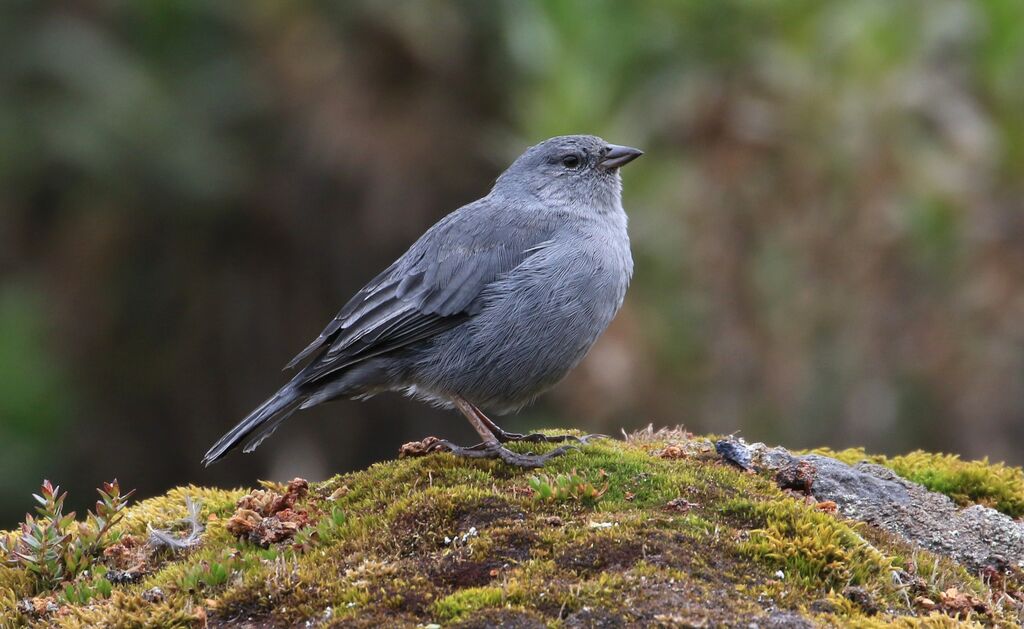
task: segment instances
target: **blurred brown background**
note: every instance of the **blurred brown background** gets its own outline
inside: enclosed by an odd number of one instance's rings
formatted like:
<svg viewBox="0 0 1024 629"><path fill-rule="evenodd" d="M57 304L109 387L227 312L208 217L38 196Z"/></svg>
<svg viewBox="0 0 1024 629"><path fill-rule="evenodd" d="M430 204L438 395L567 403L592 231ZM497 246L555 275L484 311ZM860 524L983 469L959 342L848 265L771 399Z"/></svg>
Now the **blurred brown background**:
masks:
<svg viewBox="0 0 1024 629"><path fill-rule="evenodd" d="M538 404L506 421L510 428L564 425L611 433L655 422L798 446L862 446L887 454L922 447L1024 463L1024 25L1024 6L1016 0L681 2L208 2L7 0L0 8L0 529L10 526L43 476L64 484L83 505L98 482L116 476L145 496L181 483L251 485L257 478L320 477L394 455L400 443L434 433L469 442L473 435L462 418L392 396L329 405L297 416L254 455L237 455L207 471L197 463L210 443L284 381L278 369L312 338L348 297L443 214L486 193L497 173L526 146L552 135L583 132L646 149L647 155L623 173L636 261L636 278L621 315L581 368Z"/></svg>

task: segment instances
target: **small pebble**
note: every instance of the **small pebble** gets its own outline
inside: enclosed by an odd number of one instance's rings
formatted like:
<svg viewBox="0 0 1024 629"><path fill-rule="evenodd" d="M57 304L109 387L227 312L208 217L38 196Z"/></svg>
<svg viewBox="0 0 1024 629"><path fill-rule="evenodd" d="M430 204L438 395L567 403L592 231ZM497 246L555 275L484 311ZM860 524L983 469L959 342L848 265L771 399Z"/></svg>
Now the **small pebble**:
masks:
<svg viewBox="0 0 1024 629"><path fill-rule="evenodd" d="M142 593L142 599L153 604L161 602L166 598L160 587L154 587Z"/></svg>
<svg viewBox="0 0 1024 629"><path fill-rule="evenodd" d="M716 452L728 462L746 471L752 469L752 458L750 448L741 441L733 439L726 439L715 442Z"/></svg>

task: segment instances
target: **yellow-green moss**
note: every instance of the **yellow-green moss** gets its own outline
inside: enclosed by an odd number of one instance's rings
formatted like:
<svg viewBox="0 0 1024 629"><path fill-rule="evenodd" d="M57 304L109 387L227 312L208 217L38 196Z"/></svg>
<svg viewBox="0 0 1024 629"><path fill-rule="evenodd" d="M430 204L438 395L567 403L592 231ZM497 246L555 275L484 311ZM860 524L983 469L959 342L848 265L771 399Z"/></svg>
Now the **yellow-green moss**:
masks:
<svg viewBox="0 0 1024 629"><path fill-rule="evenodd" d="M909 617L919 612L892 583L892 570L913 567L936 586L984 594L986 586L951 562L911 548L883 531L851 523L786 496L768 479L719 463L709 447L682 433L662 432L628 442L602 441L552 461L544 474L576 473L607 490L590 507L576 500L543 501L533 498L528 484L535 472L516 470L494 461L464 461L447 454L385 462L314 485L302 506L314 514L343 511L329 535L298 550L288 545L265 549L237 541L224 527L243 491L182 487L130 507L120 528L125 534L144 535L147 525L166 528L186 515L185 497L201 500L207 529L197 550L175 555L165 552L139 582L116 586L111 597L40 619L17 616L16 604L31 588L21 571L0 567L0 613L26 625L74 628L96 626L199 626L204 616L219 618L251 617L262 623L288 625L316 621L395 626L466 621L481 624L539 620L556 626L571 614L603 614L627 623L733 624L755 618L771 609L788 609L822 625L861 626L942 626L948 616ZM852 583L879 600L882 613L875 616L838 592ZM190 578L216 564L228 572L225 582L213 584ZM143 594L158 587L164 600L148 603ZM990 621L1009 620L1007 610L993 609Z"/></svg>
<svg viewBox="0 0 1024 629"><path fill-rule="evenodd" d="M747 540L740 544L740 550L769 561L805 585L812 587L823 584L827 587L840 589L846 585L869 585L883 593L891 589L891 573L897 566L897 560L876 548L859 534L853 524L797 501L752 502L743 500L737 502L733 508L755 521L763 521L763 525L751 531Z"/></svg>
<svg viewBox="0 0 1024 629"><path fill-rule="evenodd" d="M904 478L920 484L933 491L945 494L962 506L978 504L994 508L1012 517L1024 517L1024 470L1001 463L990 463L987 458L977 461L963 461L956 455L923 452L919 450L900 456L869 455L861 448L834 451L822 448L813 452L833 457L850 464L866 460L889 468Z"/></svg>
<svg viewBox="0 0 1024 629"><path fill-rule="evenodd" d="M125 511L124 517L116 529L122 532L137 535L145 535L149 524L166 526L170 523L185 518L187 514L186 497L201 503L204 516L224 519L230 516L234 511L237 500L248 492L242 489L228 490L191 486L177 487L160 496L147 499L135 504Z"/></svg>
<svg viewBox="0 0 1024 629"><path fill-rule="evenodd" d="M820 619L831 626L840 627L847 629L971 629L984 627L987 625L975 620L959 619L937 612L933 612L917 617L902 617L894 618L882 616L868 617L853 617L829 616ZM1020 626L1016 624L1008 624L1007 626Z"/></svg>
<svg viewBox="0 0 1024 629"><path fill-rule="evenodd" d="M457 591L435 603L432 607L432 611L437 619L443 621L449 621L458 619L471 612L487 608L503 607L512 601L516 601L522 598L523 592L503 587L488 586L482 587L469 588Z"/></svg>
<svg viewBox="0 0 1024 629"><path fill-rule="evenodd" d="M24 570L0 566L0 618L5 618L15 614L17 601L32 594L33 580Z"/></svg>

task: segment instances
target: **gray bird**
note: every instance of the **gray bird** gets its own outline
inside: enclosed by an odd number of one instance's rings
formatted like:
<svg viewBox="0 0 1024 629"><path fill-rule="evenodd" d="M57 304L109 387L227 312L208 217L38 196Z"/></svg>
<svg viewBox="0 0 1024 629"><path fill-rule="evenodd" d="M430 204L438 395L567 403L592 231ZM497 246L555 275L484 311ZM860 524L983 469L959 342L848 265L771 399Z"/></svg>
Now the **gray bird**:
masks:
<svg viewBox="0 0 1024 629"><path fill-rule="evenodd" d="M383 391L396 391L441 406L459 409L484 441L468 448L440 440L435 447L465 457L498 458L515 466L538 467L572 447L567 444L542 455L517 453L501 445L510 441L551 442L578 440L575 436L507 433L480 411L480 406L502 413L521 408L560 380L579 363L621 307L633 270L627 230L627 217L622 206L619 168L643 154L637 149L609 144L596 136L557 136L527 149L498 179L488 195L447 215L427 231L400 258L357 293L317 337L285 367L290 369L313 357L294 377L211 447L202 461L209 466L245 440L244 452L251 452L294 412L337 398L367 398Z"/></svg>

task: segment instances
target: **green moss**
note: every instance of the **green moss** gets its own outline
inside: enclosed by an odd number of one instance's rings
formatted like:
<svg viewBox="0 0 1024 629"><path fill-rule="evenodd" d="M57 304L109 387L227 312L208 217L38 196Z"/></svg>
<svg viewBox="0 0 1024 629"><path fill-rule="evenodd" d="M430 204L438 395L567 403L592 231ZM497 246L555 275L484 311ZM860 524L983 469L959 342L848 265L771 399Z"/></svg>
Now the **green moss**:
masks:
<svg viewBox="0 0 1024 629"><path fill-rule="evenodd" d="M159 523L159 526L167 526L187 516L186 496L202 504L202 512L205 517L213 516L222 519L229 517L234 511L237 500L248 492L242 489L228 490L190 486L172 488L163 495L144 500L128 509L116 529L124 533L136 535L146 535L148 525Z"/></svg>
<svg viewBox="0 0 1024 629"><path fill-rule="evenodd" d="M33 579L25 570L7 567L0 565L0 618L4 618L14 616L17 601L31 594L33 590Z"/></svg>
<svg viewBox="0 0 1024 629"><path fill-rule="evenodd" d="M435 618L444 621L449 621L459 619L471 612L487 608L503 607L511 601L520 599L524 593L520 591L509 591L502 587L489 586L464 589L456 592L438 601L433 606L431 610Z"/></svg>
<svg viewBox="0 0 1024 629"><path fill-rule="evenodd" d="M864 617L854 617L830 615L821 617L821 622L825 625L852 629L968 629L986 627L985 623L972 620L958 619L936 612L914 617L906 616L894 618L884 616Z"/></svg>
<svg viewBox="0 0 1024 629"><path fill-rule="evenodd" d="M955 455L930 453L918 451L898 456L868 455L861 447L839 451L819 449L813 452L839 459L850 464L865 460L890 468L904 478L920 484L933 491L945 494L962 506L978 504L994 508L1015 518L1024 516L1024 470L1001 463L990 463L987 458L977 461L964 461Z"/></svg>
<svg viewBox="0 0 1024 629"><path fill-rule="evenodd" d="M716 626L751 622L775 609L790 610L823 625L874 626L903 620L918 612L891 582L893 569L912 569L929 584L931 597L950 587L991 599L991 590L956 564L916 550L878 529L856 525L802 503L780 492L772 481L719 463L707 443L680 432L653 432L640 440L599 442L555 460L542 472L550 478L573 473L601 491L599 500L537 500L529 484L534 474L490 461L464 461L447 454L391 461L315 484L301 506L315 517L296 548L286 543L266 550L237 540L224 527L243 491L182 487L128 508L120 533L143 536L148 525L166 528L186 515L185 496L200 500L207 529L198 548L187 553L158 553L139 582L114 586L110 598L65 607L61 614L37 618L17 616L16 603L30 591L21 571L0 567L0 611L33 626L201 626L203 619L253 618L259 624L291 626L309 621L363 626L467 623L471 626L542 622L554 625L575 614L581 624L688 624ZM838 592L855 584L880 602L883 613L875 616ZM915 618L909 626L929 626L930 618ZM996 609L988 620L1004 619Z"/></svg>
<svg viewBox="0 0 1024 629"><path fill-rule="evenodd" d="M867 585L882 592L890 591L891 575L897 564L896 559L883 553L860 535L851 524L797 501L755 502L740 500L731 508L755 521L762 521L764 525L751 531L748 538L739 545L741 550L768 561L782 570L787 577L797 579L803 586L839 589L847 585Z"/></svg>

